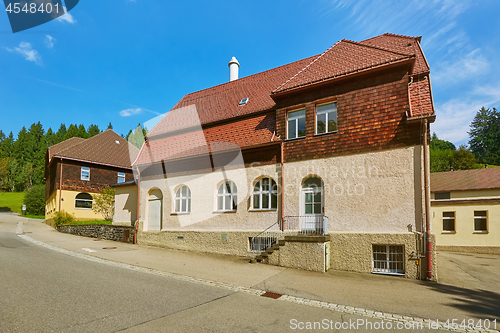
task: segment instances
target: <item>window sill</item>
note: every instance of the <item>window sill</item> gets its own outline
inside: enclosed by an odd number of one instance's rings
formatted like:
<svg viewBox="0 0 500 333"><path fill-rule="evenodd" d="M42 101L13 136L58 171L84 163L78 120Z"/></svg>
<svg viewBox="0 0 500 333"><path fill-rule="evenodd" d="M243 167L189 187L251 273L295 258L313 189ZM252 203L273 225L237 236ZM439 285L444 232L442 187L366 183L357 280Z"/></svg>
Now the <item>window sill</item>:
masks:
<svg viewBox="0 0 500 333"><path fill-rule="evenodd" d="M406 276L406 274L404 273L397 273L387 272L383 272L373 271L372 274L386 275L401 276Z"/></svg>
<svg viewBox="0 0 500 333"><path fill-rule="evenodd" d="M455 231L442 231L442 234L454 234L457 232Z"/></svg>
<svg viewBox="0 0 500 333"><path fill-rule="evenodd" d="M227 211L219 211L217 210L212 213L216 214L220 214L223 213L221 214L228 213L237 213L237 210Z"/></svg>
<svg viewBox="0 0 500 333"><path fill-rule="evenodd" d="M272 208L270 209L250 209L247 211L252 212L273 212L277 211L277 208Z"/></svg>
<svg viewBox="0 0 500 333"><path fill-rule="evenodd" d="M307 137L305 136L301 137L293 138L288 138L284 141L290 141L304 139Z"/></svg>
<svg viewBox="0 0 500 333"><path fill-rule="evenodd" d="M188 215L191 213L189 212L173 212L169 215L173 216L178 215Z"/></svg>
<svg viewBox="0 0 500 333"><path fill-rule="evenodd" d="M75 209L80 210L92 210L92 208L79 208L75 207Z"/></svg>
<svg viewBox="0 0 500 333"><path fill-rule="evenodd" d="M334 134L338 133L338 129L337 131L328 132L324 133L317 133L313 135L315 136L321 136L330 134Z"/></svg>
<svg viewBox="0 0 500 333"><path fill-rule="evenodd" d="M473 234L487 234L490 232L486 231L474 231Z"/></svg>

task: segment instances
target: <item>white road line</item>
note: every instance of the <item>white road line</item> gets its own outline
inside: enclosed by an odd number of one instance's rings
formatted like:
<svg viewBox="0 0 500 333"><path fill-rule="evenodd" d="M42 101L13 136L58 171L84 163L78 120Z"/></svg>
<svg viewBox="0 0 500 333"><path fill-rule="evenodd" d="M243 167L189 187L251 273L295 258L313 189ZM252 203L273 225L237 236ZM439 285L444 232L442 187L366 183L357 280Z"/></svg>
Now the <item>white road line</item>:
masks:
<svg viewBox="0 0 500 333"><path fill-rule="evenodd" d="M240 286L236 286L222 282L214 281L173 273L164 272L156 270L113 261L71 251L38 241L26 235L20 234L19 237L25 240L52 250L75 257L112 266L128 269L139 272L147 273L200 284L210 286L217 287L236 292L243 292L259 296L263 295L267 291ZM358 315L378 320L406 323L422 322L424 329L429 327L431 323L435 324L435 320L426 319L415 317L411 317L359 308L326 302L322 302L310 299L297 297L289 295L283 295L278 300L283 301L320 308L343 313ZM433 331L442 330L454 332L475 333L498 333L498 330L484 329L478 329L445 327L441 321L437 327L433 326Z"/></svg>

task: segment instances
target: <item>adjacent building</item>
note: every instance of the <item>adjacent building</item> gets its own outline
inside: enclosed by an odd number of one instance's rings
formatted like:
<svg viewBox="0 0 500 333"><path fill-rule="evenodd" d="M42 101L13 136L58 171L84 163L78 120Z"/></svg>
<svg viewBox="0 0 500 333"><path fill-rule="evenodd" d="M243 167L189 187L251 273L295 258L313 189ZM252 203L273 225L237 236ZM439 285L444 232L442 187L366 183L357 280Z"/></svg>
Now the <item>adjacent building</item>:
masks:
<svg viewBox="0 0 500 333"><path fill-rule="evenodd" d="M430 231L430 221L426 221L426 175L428 171L427 144L429 125L435 118L430 81L430 69L420 45L421 38L389 34L385 34L359 42L341 40L321 54L243 78L237 76L239 64L234 57L230 63L230 82L184 96L150 132L133 166L138 177L138 242L144 244L199 251L237 255L255 254L258 259L277 265L321 271L330 269L400 275L412 278L436 278L435 270L426 264L424 233ZM130 197L137 188L130 186ZM122 206L129 197L124 193Z"/></svg>
<svg viewBox="0 0 500 333"><path fill-rule="evenodd" d="M47 223L52 224L56 212L63 210L74 215L79 220L100 220L104 218L92 210L93 202L92 194L100 193L103 189L114 184L135 181L131 166L138 153L138 149L131 145L123 138L111 130L107 130L88 139L76 138L74 137L47 148L45 169L46 191L45 199L46 203L45 214Z"/></svg>
<svg viewBox="0 0 500 333"><path fill-rule="evenodd" d="M484 169L431 173L432 217L438 250L459 252L490 253L500 254L500 168L490 168Z"/></svg>

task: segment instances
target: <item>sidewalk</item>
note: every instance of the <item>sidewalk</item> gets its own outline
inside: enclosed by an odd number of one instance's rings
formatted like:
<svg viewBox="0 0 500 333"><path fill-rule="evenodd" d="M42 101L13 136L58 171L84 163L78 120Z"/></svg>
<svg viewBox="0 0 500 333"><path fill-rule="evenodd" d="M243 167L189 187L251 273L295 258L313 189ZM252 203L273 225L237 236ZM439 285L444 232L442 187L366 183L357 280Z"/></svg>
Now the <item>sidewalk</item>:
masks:
<svg viewBox="0 0 500 333"><path fill-rule="evenodd" d="M327 273L319 273L259 264L250 264L247 258L191 252L99 240L60 233L38 220L30 220L10 215L12 221L23 221L24 233L35 240L64 249L116 262L207 280L225 283L232 285L263 290L287 295L405 316L436 320L467 319L496 319L500 325L500 308L499 304L500 294L490 291L468 289L431 282L410 280L397 277L335 271L331 270Z"/></svg>

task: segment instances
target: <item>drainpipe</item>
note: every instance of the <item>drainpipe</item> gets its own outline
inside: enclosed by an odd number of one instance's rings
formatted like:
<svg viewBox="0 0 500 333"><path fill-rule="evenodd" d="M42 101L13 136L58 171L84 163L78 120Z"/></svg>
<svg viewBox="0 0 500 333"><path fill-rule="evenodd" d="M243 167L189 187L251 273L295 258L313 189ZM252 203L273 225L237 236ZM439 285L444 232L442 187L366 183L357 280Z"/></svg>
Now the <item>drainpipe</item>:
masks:
<svg viewBox="0 0 500 333"><path fill-rule="evenodd" d="M426 244L427 277L430 281L432 277L432 244L430 222L430 177L428 155L429 151L428 144L428 121L429 120L425 119L423 124L424 128L423 135L424 133L424 173L425 195L425 225L427 241Z"/></svg>
<svg viewBox="0 0 500 333"><path fill-rule="evenodd" d="M61 156L60 161L61 159L60 171L59 194L59 211L61 211L62 199L62 181L63 163L63 159Z"/></svg>
<svg viewBox="0 0 500 333"><path fill-rule="evenodd" d="M281 210L280 214L281 226L282 231L285 231L284 220L283 221L284 215L284 143L282 140L280 145L281 151L281 182L280 180L281 186L281 199L280 197L281 203Z"/></svg>
<svg viewBox="0 0 500 333"><path fill-rule="evenodd" d="M140 217L140 172L139 167L136 168L137 172L137 210L136 215L137 213L134 231L134 239L133 244L137 244L137 239L138 229Z"/></svg>

